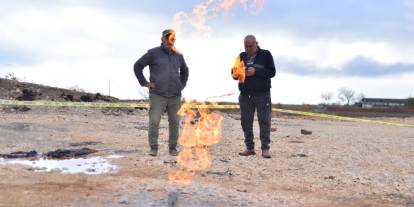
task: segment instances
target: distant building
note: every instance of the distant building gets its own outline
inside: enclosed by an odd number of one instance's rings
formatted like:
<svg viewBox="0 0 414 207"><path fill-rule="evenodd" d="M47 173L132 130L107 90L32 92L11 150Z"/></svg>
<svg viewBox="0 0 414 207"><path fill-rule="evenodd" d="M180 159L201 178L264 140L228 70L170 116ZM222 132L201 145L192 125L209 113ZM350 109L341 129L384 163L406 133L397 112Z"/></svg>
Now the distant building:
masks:
<svg viewBox="0 0 414 207"><path fill-rule="evenodd" d="M404 107L404 106L406 99L391 99L373 98L363 98L361 101L362 107L365 108L385 108L400 107Z"/></svg>

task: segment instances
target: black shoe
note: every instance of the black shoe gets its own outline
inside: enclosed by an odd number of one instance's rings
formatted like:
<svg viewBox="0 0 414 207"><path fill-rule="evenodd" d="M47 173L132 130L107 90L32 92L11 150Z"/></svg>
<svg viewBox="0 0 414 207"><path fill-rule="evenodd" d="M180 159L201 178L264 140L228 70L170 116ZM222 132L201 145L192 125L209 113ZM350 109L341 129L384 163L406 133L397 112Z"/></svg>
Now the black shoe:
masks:
<svg viewBox="0 0 414 207"><path fill-rule="evenodd" d="M156 149L151 149L149 153L150 156L155 156L153 157L157 156L158 150Z"/></svg>
<svg viewBox="0 0 414 207"><path fill-rule="evenodd" d="M169 155L172 156L177 156L178 154L178 150L175 148L171 148L173 149L169 149Z"/></svg>
<svg viewBox="0 0 414 207"><path fill-rule="evenodd" d="M256 155L255 150L253 149L247 149L244 151L239 153L240 156L251 156Z"/></svg>

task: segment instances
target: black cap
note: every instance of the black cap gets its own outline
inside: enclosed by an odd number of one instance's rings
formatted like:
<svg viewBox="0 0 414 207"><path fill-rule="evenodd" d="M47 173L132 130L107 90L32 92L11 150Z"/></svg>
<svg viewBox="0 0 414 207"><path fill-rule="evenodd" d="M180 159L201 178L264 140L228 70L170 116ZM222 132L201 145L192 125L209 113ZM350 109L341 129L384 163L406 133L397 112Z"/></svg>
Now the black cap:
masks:
<svg viewBox="0 0 414 207"><path fill-rule="evenodd" d="M167 37L173 33L176 32L172 29L167 29L162 32L162 37Z"/></svg>

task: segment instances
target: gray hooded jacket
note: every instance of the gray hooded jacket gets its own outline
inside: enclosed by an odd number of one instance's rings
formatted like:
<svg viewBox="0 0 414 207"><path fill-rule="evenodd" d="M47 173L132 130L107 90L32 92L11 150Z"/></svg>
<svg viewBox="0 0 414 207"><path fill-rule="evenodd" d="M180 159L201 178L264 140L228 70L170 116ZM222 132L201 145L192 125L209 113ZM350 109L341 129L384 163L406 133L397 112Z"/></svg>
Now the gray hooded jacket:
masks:
<svg viewBox="0 0 414 207"><path fill-rule="evenodd" d="M162 46L150 49L150 50L138 60L136 62L134 65L134 72L141 86L145 86L148 82L143 74L143 69L147 66L149 66L150 74L150 82L155 83L155 87L150 89L150 93L160 95L165 97L169 97L180 96L182 91L186 85L188 78L189 73L188 68L184 59L183 55L179 55Z"/></svg>

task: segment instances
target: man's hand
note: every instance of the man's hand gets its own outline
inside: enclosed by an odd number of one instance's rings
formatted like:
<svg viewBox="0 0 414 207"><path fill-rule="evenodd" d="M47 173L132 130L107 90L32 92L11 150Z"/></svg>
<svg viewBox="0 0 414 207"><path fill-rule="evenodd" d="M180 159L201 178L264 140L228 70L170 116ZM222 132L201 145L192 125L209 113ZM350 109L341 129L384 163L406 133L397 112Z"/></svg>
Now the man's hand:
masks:
<svg viewBox="0 0 414 207"><path fill-rule="evenodd" d="M148 87L146 88L150 89L155 87L155 83L151 82L147 83L144 87Z"/></svg>
<svg viewBox="0 0 414 207"><path fill-rule="evenodd" d="M253 76L255 73L255 68L253 67L249 67L247 71L246 69L246 76L249 77Z"/></svg>

